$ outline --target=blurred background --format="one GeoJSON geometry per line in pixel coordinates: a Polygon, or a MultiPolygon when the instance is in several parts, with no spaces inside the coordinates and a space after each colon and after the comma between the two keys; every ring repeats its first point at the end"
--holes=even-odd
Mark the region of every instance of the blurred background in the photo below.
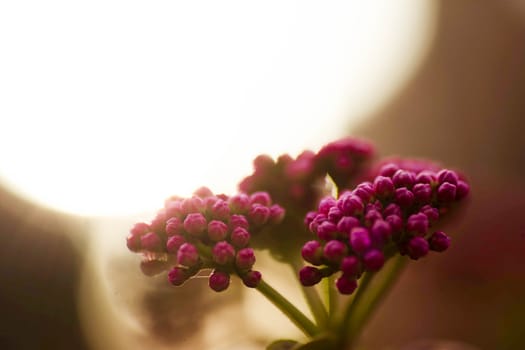
{"type": "Polygon", "coordinates": [[[366,349],[422,349],[435,340],[473,344],[480,349],[525,349],[525,327],[520,317],[525,311],[525,226],[518,220],[525,207],[525,148],[521,134],[525,127],[525,5],[523,1],[408,1],[321,5],[291,1],[252,5],[239,2],[186,4],[95,2],[76,6],[66,2],[21,2],[0,4],[0,230],[4,243],[0,247],[0,349],[135,349],[150,348],[258,349],[271,335],[291,330],[270,315],[254,319],[248,304],[239,304],[241,289],[213,296],[202,281],[193,281],[181,289],[169,288],[164,279],[141,276],[137,258],[125,250],[124,238],[132,222],[150,216],[170,194],[187,195],[204,183],[217,192],[233,192],[238,181],[251,171],[251,158],[262,152],[273,155],[317,148],[336,137],[351,135],[368,138],[377,145],[380,155],[430,157],[466,173],[472,184],[472,200],[463,217],[449,229],[454,239],[451,251],[410,265],[367,329],[362,341],[366,349]],[[239,315],[249,323],[245,327],[236,321],[239,315]]]}

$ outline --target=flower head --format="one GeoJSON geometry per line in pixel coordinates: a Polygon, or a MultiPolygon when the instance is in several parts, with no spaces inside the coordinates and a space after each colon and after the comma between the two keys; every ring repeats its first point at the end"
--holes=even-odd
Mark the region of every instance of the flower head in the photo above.
{"type": "Polygon", "coordinates": [[[439,221],[440,213],[448,213],[450,208],[468,194],[468,184],[454,171],[436,169],[433,165],[429,169],[423,168],[421,162],[405,162],[409,165],[406,170],[396,163],[384,164],[370,183],[366,181],[351,191],[345,191],[337,198],[326,198],[321,201],[316,212],[308,213],[306,221],[310,230],[317,237],[303,245],[302,255],[305,260],[315,266],[305,266],[300,273],[300,278],[304,286],[316,285],[321,279],[340,271],[341,275],[336,282],[336,286],[342,294],[352,293],[357,285],[357,280],[364,271],[379,271],[388,258],[397,252],[416,260],[425,256],[431,251],[441,252],[447,249],[450,244],[450,238],[442,231],[432,232],[432,228],[439,221]],[[326,215],[336,209],[339,215],[326,215]],[[456,190],[461,183],[461,190],[456,190]]]}
{"type": "Polygon", "coordinates": [[[200,188],[192,198],[173,197],[167,200],[164,207],[149,224],[141,222],[134,225],[127,239],[127,246],[131,251],[141,253],[144,258],[141,267],[145,274],[152,275],[169,269],[168,280],[174,285],[179,286],[203,269],[212,269],[213,271],[209,277],[209,288],[219,292],[228,288],[231,274],[238,275],[246,286],[257,287],[262,275],[252,269],[256,259],[253,249],[249,248],[251,238],[267,226],[279,223],[285,212],[279,205],[273,204],[270,195],[265,192],[258,192],[251,195],[240,193],[231,197],[223,195],[214,195],[208,188],[200,188]]]}

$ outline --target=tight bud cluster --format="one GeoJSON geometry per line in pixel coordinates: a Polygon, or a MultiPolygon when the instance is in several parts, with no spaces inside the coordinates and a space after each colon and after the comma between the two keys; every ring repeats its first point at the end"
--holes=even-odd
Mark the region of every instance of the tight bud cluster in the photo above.
{"type": "Polygon", "coordinates": [[[209,287],[218,292],[228,288],[231,274],[237,274],[246,286],[255,288],[261,279],[260,272],[252,270],[255,260],[254,250],[249,245],[252,234],[256,233],[268,225],[277,224],[283,219],[284,211],[279,205],[273,204],[269,194],[265,192],[256,192],[250,195],[242,193],[229,197],[224,195],[214,195],[208,188],[200,188],[192,198],[173,197],[167,200],[164,207],[149,224],[141,222],[134,225],[127,239],[127,246],[131,251],[143,253],[144,259],[141,265],[144,273],[153,275],[169,268],[168,279],[174,285],[179,286],[203,269],[212,269],[213,271],[209,277],[209,287]]]}
{"type": "Polygon", "coordinates": [[[319,152],[305,151],[295,159],[287,154],[281,155],[275,162],[270,156],[260,155],[254,161],[254,173],[243,179],[239,185],[239,189],[247,193],[252,193],[256,191],[266,191],[271,194],[272,198],[288,210],[293,210],[293,212],[302,215],[313,208],[323,194],[322,190],[326,175],[330,175],[338,187],[345,185],[360,171],[365,161],[371,158],[374,151],[373,146],[367,142],[351,138],[346,138],[324,145],[319,152]]]}
{"type": "Polygon", "coordinates": [[[416,260],[425,256],[430,251],[442,252],[450,246],[450,239],[444,232],[432,230],[441,216],[448,212],[453,204],[467,196],[469,189],[468,183],[459,177],[456,172],[444,169],[438,171],[426,170],[413,171],[405,169],[394,163],[382,165],[377,176],[370,182],[363,182],[352,190],[343,192],[338,199],[327,197],[321,200],[317,211],[308,213],[305,221],[310,231],[316,235],[316,239],[305,243],[301,251],[303,259],[314,266],[305,266],[299,273],[301,282],[305,286],[315,285],[323,279],[341,270],[341,274],[336,281],[336,286],[341,294],[350,294],[357,288],[357,280],[364,271],[380,271],[386,259],[397,252],[416,260]]]}

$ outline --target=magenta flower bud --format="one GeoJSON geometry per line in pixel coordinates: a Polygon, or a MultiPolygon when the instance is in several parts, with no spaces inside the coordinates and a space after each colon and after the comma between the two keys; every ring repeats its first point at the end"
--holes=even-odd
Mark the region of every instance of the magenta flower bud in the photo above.
{"type": "Polygon", "coordinates": [[[214,270],[212,273],[209,277],[209,284],[210,288],[217,292],[219,292],[223,291],[227,289],[230,283],[230,275],[226,272],[214,270]]]}
{"type": "Polygon", "coordinates": [[[366,270],[373,271],[377,271],[381,269],[383,267],[385,260],[384,254],[380,251],[375,249],[373,249],[364,254],[363,259],[363,264],[366,270]]]}
{"type": "Polygon", "coordinates": [[[322,240],[328,241],[329,240],[336,238],[337,234],[337,225],[329,221],[323,221],[317,228],[317,236],[322,240]]]}
{"type": "Polygon", "coordinates": [[[195,190],[193,194],[198,197],[203,198],[205,198],[213,196],[213,192],[207,187],[203,186],[195,190]]]}
{"type": "Polygon", "coordinates": [[[459,179],[458,180],[458,175],[453,171],[447,169],[443,169],[437,173],[437,177],[439,184],[443,184],[443,183],[447,182],[456,186],[459,179]]]}
{"type": "Polygon", "coordinates": [[[435,173],[427,170],[424,170],[417,174],[416,179],[415,178],[416,183],[420,183],[429,184],[431,185],[437,181],[437,177],[436,177],[435,173]]]}
{"type": "Polygon", "coordinates": [[[243,193],[240,193],[230,197],[229,202],[231,212],[245,214],[243,213],[247,213],[251,206],[250,203],[250,199],[247,195],[243,193]]]}
{"type": "Polygon", "coordinates": [[[170,237],[169,237],[166,243],[166,248],[167,252],[172,254],[176,254],[181,245],[185,243],[186,242],[184,237],[180,235],[174,235],[170,237]]]}
{"type": "Polygon", "coordinates": [[[131,234],[129,234],[126,239],[127,248],[131,251],[134,252],[139,252],[141,249],[141,240],[140,236],[131,234]]]}
{"type": "Polygon", "coordinates": [[[147,224],[143,222],[138,222],[140,223],[137,223],[132,227],[130,231],[131,235],[136,236],[141,236],[151,231],[150,225],[147,224]]]}
{"type": "Polygon", "coordinates": [[[352,229],[350,233],[350,238],[349,242],[353,250],[357,253],[363,253],[369,249],[371,245],[371,241],[369,233],[367,229],[361,227],[357,227],[352,229]]]}
{"type": "Polygon", "coordinates": [[[258,172],[264,171],[271,168],[275,165],[273,158],[268,155],[263,154],[258,156],[254,159],[253,164],[255,171],[258,172]]]}
{"type": "Polygon", "coordinates": [[[430,223],[433,223],[437,221],[439,217],[439,213],[438,209],[433,207],[429,205],[424,205],[426,206],[421,207],[420,212],[426,215],[430,223]]]}
{"type": "Polygon", "coordinates": [[[248,245],[248,244],[250,240],[250,235],[248,231],[245,228],[241,227],[236,227],[232,232],[230,238],[231,243],[236,247],[238,248],[242,248],[248,245]]]}
{"type": "Polygon", "coordinates": [[[414,195],[415,200],[419,203],[428,203],[431,201],[432,195],[432,189],[430,185],[428,184],[419,183],[415,184],[412,190],[414,195]]]}
{"type": "Polygon", "coordinates": [[[244,215],[236,214],[232,214],[230,218],[230,225],[232,228],[241,227],[247,229],[249,228],[249,224],[245,216],[244,215]]]}
{"type": "Polygon", "coordinates": [[[408,189],[412,188],[414,184],[415,180],[415,176],[412,172],[399,169],[394,175],[393,174],[392,180],[396,188],[405,187],[408,189]]]}
{"type": "Polygon", "coordinates": [[[253,249],[251,248],[245,248],[238,251],[235,258],[235,263],[237,268],[242,271],[246,271],[251,269],[254,264],[256,260],[253,249]]]}
{"type": "Polygon", "coordinates": [[[349,195],[343,197],[339,199],[340,205],[338,204],[339,208],[344,215],[356,216],[362,214],[364,210],[364,204],[360,197],[353,195],[349,195]]]}
{"type": "Polygon", "coordinates": [[[227,235],[228,231],[228,227],[224,222],[216,220],[211,220],[208,224],[208,237],[213,241],[217,242],[225,239],[227,235]]]}
{"type": "Polygon", "coordinates": [[[259,284],[261,280],[262,276],[260,272],[258,271],[249,271],[241,277],[244,284],[246,286],[250,288],[256,288],[259,284]]]}
{"type": "Polygon", "coordinates": [[[428,241],[429,241],[429,245],[431,250],[438,252],[442,252],[448,249],[450,245],[451,240],[450,237],[443,232],[441,231],[437,231],[432,234],[428,241]]]}
{"type": "Polygon", "coordinates": [[[355,256],[353,255],[349,255],[351,256],[344,257],[341,262],[340,266],[340,270],[342,271],[344,275],[351,277],[356,277],[360,274],[360,270],[361,266],[359,259],[355,256]]]}
{"type": "Polygon", "coordinates": [[[235,251],[234,247],[225,241],[217,242],[212,249],[212,255],[213,261],[220,265],[226,265],[233,262],[235,255],[235,251]]]}
{"type": "Polygon", "coordinates": [[[370,230],[370,235],[374,243],[383,245],[390,237],[392,234],[392,230],[390,225],[387,221],[381,220],[376,220],[372,226],[370,230]]]}
{"type": "Polygon", "coordinates": [[[230,214],[230,210],[229,206],[227,202],[219,199],[213,205],[211,209],[211,216],[215,219],[222,220],[226,220],[228,219],[230,214]]]}
{"type": "Polygon", "coordinates": [[[315,240],[307,241],[303,246],[301,250],[301,254],[304,260],[314,265],[321,265],[322,263],[323,248],[319,242],[315,240]]]}
{"type": "Polygon", "coordinates": [[[347,276],[343,275],[339,277],[336,281],[336,287],[340,293],[345,295],[349,295],[353,293],[357,287],[357,283],[356,279],[352,277],[347,276]]]}
{"type": "Polygon", "coordinates": [[[410,216],[407,221],[406,227],[408,232],[416,233],[417,234],[422,235],[426,234],[427,230],[428,230],[429,224],[427,216],[423,213],[418,213],[410,216]]]}
{"type": "Polygon", "coordinates": [[[360,224],[359,220],[357,218],[350,216],[343,216],[339,221],[337,225],[337,231],[343,233],[349,234],[354,227],[358,227],[360,224]]]}
{"type": "Polygon", "coordinates": [[[400,187],[402,188],[397,188],[395,191],[395,200],[398,205],[403,208],[407,208],[411,206],[414,202],[414,195],[411,191],[404,187],[400,187]]]}
{"type": "Polygon", "coordinates": [[[179,218],[177,217],[171,217],[166,223],[165,230],[167,235],[170,236],[182,234],[183,228],[183,224],[179,218]]]}
{"type": "Polygon", "coordinates": [[[408,242],[407,247],[407,251],[410,258],[416,260],[428,254],[429,248],[429,244],[425,238],[421,237],[414,237],[408,242]]]}
{"type": "Polygon", "coordinates": [[[336,206],[333,207],[329,209],[327,216],[328,214],[328,220],[334,223],[336,223],[340,220],[343,215],[340,209],[336,206]]]}
{"type": "Polygon", "coordinates": [[[174,267],[173,269],[169,271],[168,275],[168,279],[171,284],[175,286],[179,286],[183,284],[188,278],[187,271],[186,269],[178,267],[174,267]]]}
{"type": "Polygon", "coordinates": [[[370,209],[365,215],[364,220],[365,225],[368,227],[372,226],[374,222],[378,220],[382,220],[383,218],[381,214],[378,210],[374,209],[370,209]]]}
{"type": "Polygon", "coordinates": [[[366,182],[359,184],[356,188],[356,189],[351,193],[359,197],[364,202],[369,202],[372,198],[374,194],[374,189],[372,183],[368,182],[366,182]]]}
{"type": "Polygon", "coordinates": [[[270,216],[270,210],[268,207],[258,204],[254,204],[251,208],[248,215],[249,215],[250,221],[254,223],[257,226],[264,225],[268,220],[270,216]]]}
{"type": "Polygon", "coordinates": [[[384,177],[392,177],[399,169],[399,168],[396,164],[392,163],[389,163],[382,166],[379,171],[379,175],[383,176],[384,177]]]}
{"type": "Polygon", "coordinates": [[[396,215],[390,215],[386,217],[385,220],[386,221],[389,223],[393,233],[397,233],[400,232],[403,227],[403,222],[400,216],[396,215]]]}
{"type": "Polygon", "coordinates": [[[273,224],[277,224],[281,223],[284,218],[285,214],[285,209],[280,206],[276,204],[275,204],[270,207],[270,211],[269,222],[273,224]]]}
{"type": "Polygon", "coordinates": [[[325,222],[327,219],[326,215],[322,214],[317,214],[312,221],[309,226],[309,228],[312,233],[317,233],[318,227],[321,223],[325,222]]]}
{"type": "Polygon", "coordinates": [[[185,214],[200,212],[204,211],[205,207],[204,201],[200,198],[195,196],[195,197],[183,199],[181,203],[181,209],[184,215],[185,214]]]}
{"type": "Polygon", "coordinates": [[[332,197],[324,197],[319,203],[318,208],[318,212],[323,214],[327,215],[330,209],[335,206],[337,205],[337,201],[332,197]]]}
{"type": "Polygon", "coordinates": [[[184,214],[182,209],[181,202],[180,200],[170,200],[165,203],[165,210],[166,218],[171,218],[176,217],[181,218],[184,214]]]}
{"type": "Polygon", "coordinates": [[[377,176],[374,181],[374,191],[378,197],[385,198],[386,198],[392,195],[394,191],[394,185],[392,181],[389,177],[381,176],[377,176]]]}
{"type": "Polygon", "coordinates": [[[303,286],[312,286],[317,284],[321,281],[322,277],[321,271],[318,269],[314,267],[308,266],[304,266],[299,272],[299,277],[300,281],[303,286]]]}
{"type": "Polygon", "coordinates": [[[207,225],[206,218],[200,213],[191,213],[189,214],[188,214],[183,223],[184,228],[189,234],[197,236],[204,232],[207,227],[207,225]]]}
{"type": "Polygon", "coordinates": [[[392,215],[396,215],[400,217],[402,216],[402,212],[400,206],[394,203],[390,203],[392,204],[387,205],[383,212],[384,217],[386,217],[392,215]]]}
{"type": "Polygon", "coordinates": [[[309,211],[305,216],[304,223],[306,227],[310,227],[310,225],[315,218],[318,214],[316,211],[309,211]]]}
{"type": "Polygon", "coordinates": [[[192,267],[198,264],[200,260],[198,252],[196,247],[189,243],[183,243],[179,248],[177,254],[177,263],[184,266],[188,267],[192,267]]]}
{"type": "Polygon", "coordinates": [[[459,200],[467,196],[470,191],[470,187],[468,183],[464,181],[460,180],[457,182],[456,191],[456,200],[459,200]]]}
{"type": "Polygon", "coordinates": [[[249,198],[250,200],[250,204],[252,205],[256,203],[267,207],[271,206],[272,202],[270,195],[267,192],[259,191],[251,194],[249,198]]]}
{"type": "Polygon", "coordinates": [[[166,219],[165,209],[161,209],[157,214],[150,224],[151,231],[157,232],[161,232],[165,229],[166,219]]]}
{"type": "Polygon", "coordinates": [[[162,251],[162,242],[160,238],[157,234],[153,232],[150,232],[140,237],[140,244],[142,248],[143,249],[149,251],[162,251]]]}
{"type": "Polygon", "coordinates": [[[437,194],[437,197],[440,202],[444,202],[446,203],[454,201],[456,197],[456,186],[450,183],[446,182],[444,182],[439,186],[437,194]]]}
{"type": "Polygon", "coordinates": [[[329,262],[339,265],[344,256],[346,256],[347,252],[347,248],[345,244],[337,240],[330,240],[325,244],[323,251],[325,259],[329,262]]]}

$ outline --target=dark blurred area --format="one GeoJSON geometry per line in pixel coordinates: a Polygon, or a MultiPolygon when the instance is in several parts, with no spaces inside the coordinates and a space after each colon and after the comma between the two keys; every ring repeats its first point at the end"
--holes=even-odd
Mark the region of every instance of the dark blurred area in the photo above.
{"type": "Polygon", "coordinates": [[[0,349],[87,349],[80,325],[77,308],[77,288],[81,275],[82,255],[73,242],[73,237],[79,238],[85,230],[82,221],[38,207],[19,198],[4,189],[0,189],[0,230],[2,241],[0,248],[0,349]]]}
{"type": "Polygon", "coordinates": [[[376,144],[382,156],[395,154],[440,160],[447,166],[458,169],[466,174],[472,185],[472,199],[462,218],[447,228],[453,239],[452,249],[443,255],[436,255],[408,267],[398,284],[374,318],[364,337],[367,348],[397,348],[418,339],[451,339],[465,342],[483,349],[525,349],[525,323],[521,317],[525,312],[525,228],[520,218],[525,209],[525,80],[525,1],[474,1],[441,1],[437,35],[427,58],[412,80],[390,103],[354,131],[357,135],[369,138],[376,144]]]}
{"type": "MultiPolygon", "coordinates": [[[[447,231],[454,237],[451,251],[410,265],[365,332],[362,343],[369,349],[395,349],[421,339],[447,339],[465,342],[486,350],[525,349],[525,323],[521,317],[525,312],[525,229],[519,218],[525,210],[525,142],[522,134],[525,130],[525,7],[522,1],[485,1],[458,0],[440,2],[437,33],[427,58],[411,80],[390,103],[355,130],[352,134],[369,138],[375,143],[382,155],[396,154],[431,158],[464,172],[472,183],[472,199],[464,217],[447,231]]],[[[86,229],[82,221],[35,206],[4,190],[0,190],[0,230],[3,240],[0,250],[0,306],[0,349],[86,349],[87,345],[81,330],[76,300],[84,253],[74,244],[86,229]]],[[[166,289],[156,295],[147,294],[142,305],[153,315],[163,315],[163,322],[153,320],[150,328],[167,342],[173,341],[173,334],[185,326],[163,312],[166,289]]]]}

